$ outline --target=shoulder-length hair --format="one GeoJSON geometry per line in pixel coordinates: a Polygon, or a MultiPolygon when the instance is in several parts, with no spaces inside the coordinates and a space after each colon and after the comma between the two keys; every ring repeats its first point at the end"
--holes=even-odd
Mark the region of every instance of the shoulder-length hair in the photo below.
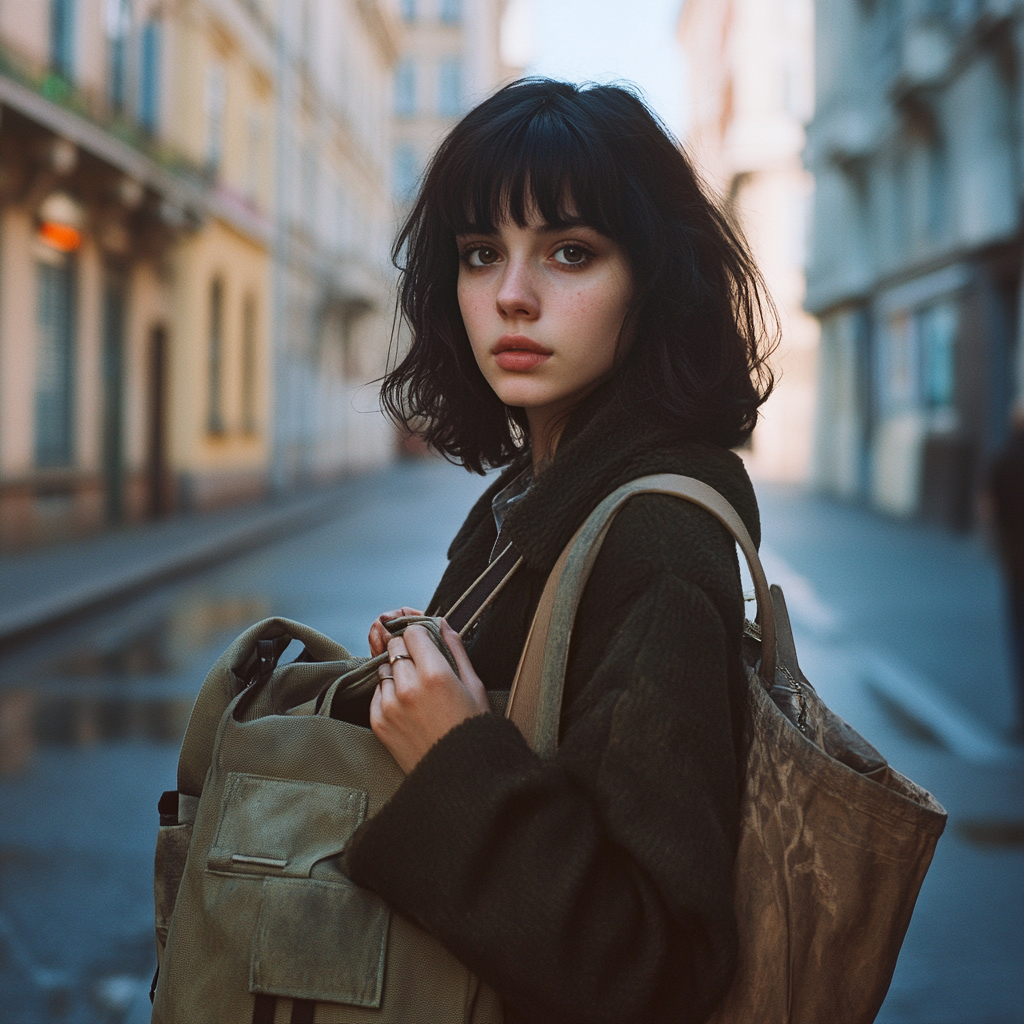
{"type": "Polygon", "coordinates": [[[638,96],[619,86],[582,87],[546,79],[528,79],[507,86],[465,115],[434,154],[413,209],[397,237],[392,256],[401,273],[399,305],[413,337],[407,354],[382,380],[382,407],[395,421],[419,432],[436,451],[476,472],[509,463],[521,450],[528,428],[523,409],[507,408],[488,385],[474,358],[456,299],[459,262],[456,236],[471,231],[491,232],[507,217],[524,227],[534,207],[550,226],[583,222],[619,243],[629,260],[635,292],[625,320],[632,340],[622,361],[635,369],[627,377],[686,436],[734,448],[748,438],[774,382],[765,360],[774,339],[774,310],[744,243],[706,193],[686,157],[638,96]]]}

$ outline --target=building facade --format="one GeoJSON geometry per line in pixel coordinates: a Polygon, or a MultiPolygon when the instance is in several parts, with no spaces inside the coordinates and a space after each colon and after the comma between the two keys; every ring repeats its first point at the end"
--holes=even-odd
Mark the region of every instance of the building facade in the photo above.
{"type": "Polygon", "coordinates": [[[401,51],[394,73],[392,166],[395,195],[401,210],[408,208],[432,153],[448,131],[465,112],[503,84],[516,78],[522,70],[503,63],[501,48],[501,27],[509,0],[400,0],[399,9],[404,28],[401,51]]]}
{"type": "Polygon", "coordinates": [[[393,0],[306,0],[280,6],[276,179],[277,207],[273,278],[276,397],[272,478],[277,488],[380,465],[394,454],[394,434],[379,410],[377,380],[384,371],[391,337],[395,274],[388,256],[395,220],[391,181],[390,140],[391,83],[400,45],[401,23],[393,0]]]}
{"type": "Polygon", "coordinates": [[[687,57],[690,88],[690,123],[685,146],[702,177],[719,197],[746,237],[779,312],[781,342],[771,362],[778,381],[743,456],[751,473],[759,478],[794,482],[806,480],[810,474],[815,402],[818,323],[804,311],[806,227],[814,181],[801,162],[805,124],[813,110],[813,0],[685,0],[678,26],[678,37],[687,57]]]}
{"type": "Polygon", "coordinates": [[[386,256],[395,216],[391,184],[390,108],[400,23],[393,0],[0,0],[0,547],[15,547],[185,508],[207,508],[387,460],[393,447],[370,382],[381,373],[389,341],[393,275],[386,256]]]}
{"type": "Polygon", "coordinates": [[[926,519],[957,528],[969,527],[986,464],[1004,439],[1012,407],[1024,403],[1024,354],[1020,340],[1024,94],[1024,4],[1011,0],[890,0],[818,0],[816,7],[816,113],[809,127],[806,161],[816,181],[806,306],[821,322],[820,392],[814,477],[820,488],[840,496],[862,499],[893,515],[926,519]]]}

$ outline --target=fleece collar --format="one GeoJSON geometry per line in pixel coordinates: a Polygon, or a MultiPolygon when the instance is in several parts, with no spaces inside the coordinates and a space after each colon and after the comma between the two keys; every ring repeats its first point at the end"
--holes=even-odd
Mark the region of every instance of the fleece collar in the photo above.
{"type": "MultiPolygon", "coordinates": [[[[756,545],[760,540],[760,525],[756,498],[740,458],[732,452],[710,443],[686,439],[664,422],[664,418],[651,403],[625,401],[612,381],[599,388],[573,413],[562,435],[553,461],[535,481],[528,493],[509,512],[505,524],[528,566],[547,574],[568,541],[590,512],[615,488],[640,476],[668,472],[696,477],[718,490],[737,509],[756,545]]],[[[528,454],[511,465],[487,492],[492,495],[528,461],[528,454]]]]}

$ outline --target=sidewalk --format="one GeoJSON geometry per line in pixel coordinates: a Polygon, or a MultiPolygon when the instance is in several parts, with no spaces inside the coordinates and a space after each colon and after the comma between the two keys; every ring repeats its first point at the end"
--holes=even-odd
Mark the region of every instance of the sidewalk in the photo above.
{"type": "Polygon", "coordinates": [[[994,556],[978,534],[957,535],[930,525],[892,520],[868,510],[809,494],[797,487],[763,483],[756,484],[762,519],[761,557],[770,580],[783,586],[799,644],[804,640],[843,645],[861,651],[864,671],[875,689],[945,741],[958,739],[942,723],[971,725],[1001,746],[1016,717],[1016,698],[1010,666],[1002,579],[994,556]]]}
{"type": "Polygon", "coordinates": [[[119,529],[77,541],[0,557],[0,651],[85,614],[107,607],[142,591],[245,552],[280,537],[309,528],[343,513],[372,483],[377,474],[365,474],[329,486],[306,489],[253,504],[213,512],[176,516],[155,522],[119,529]]]}

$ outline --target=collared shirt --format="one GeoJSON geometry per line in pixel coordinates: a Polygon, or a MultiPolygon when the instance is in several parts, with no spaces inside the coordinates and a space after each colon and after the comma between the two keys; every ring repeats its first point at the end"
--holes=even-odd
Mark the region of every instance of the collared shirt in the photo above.
{"type": "Polygon", "coordinates": [[[490,558],[491,562],[502,552],[511,539],[503,534],[503,528],[506,517],[509,511],[528,491],[533,482],[533,466],[528,466],[505,486],[492,500],[492,510],[497,532],[497,538],[491,552],[490,558]]]}

